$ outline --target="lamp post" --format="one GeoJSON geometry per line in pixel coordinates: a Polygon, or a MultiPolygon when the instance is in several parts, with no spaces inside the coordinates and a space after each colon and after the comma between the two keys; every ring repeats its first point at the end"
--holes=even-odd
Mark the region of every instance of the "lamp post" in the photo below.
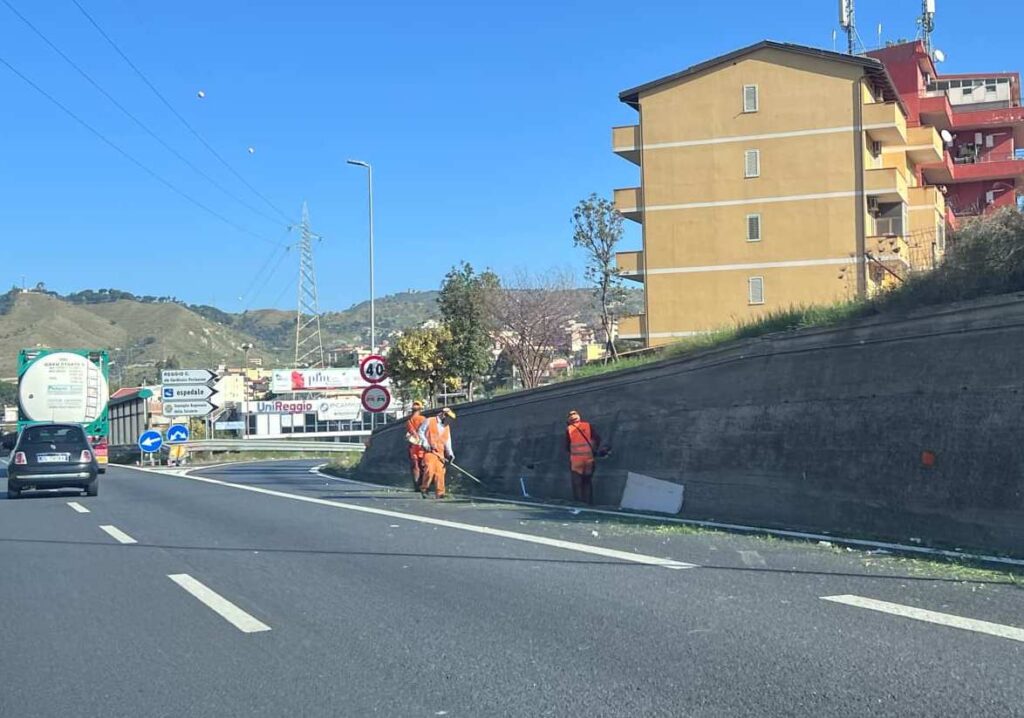
{"type": "Polygon", "coordinates": [[[371,352],[376,349],[375,321],[375,311],[374,262],[374,227],[373,204],[373,174],[371,164],[362,160],[348,159],[347,164],[366,168],[368,172],[368,200],[369,222],[369,261],[370,283],[370,310],[371,352]]]}
{"type": "Polygon", "coordinates": [[[247,411],[248,391],[247,371],[248,363],[248,352],[252,349],[254,345],[250,343],[245,343],[240,347],[243,352],[243,365],[241,370],[243,395],[242,409],[243,431],[243,439],[247,438],[248,432],[248,415],[247,411]]]}

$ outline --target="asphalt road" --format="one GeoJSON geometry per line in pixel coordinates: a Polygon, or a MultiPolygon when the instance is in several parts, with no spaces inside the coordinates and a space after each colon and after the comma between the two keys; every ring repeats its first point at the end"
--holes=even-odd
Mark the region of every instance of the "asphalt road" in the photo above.
{"type": "Polygon", "coordinates": [[[1024,715],[1024,590],[1002,576],[810,544],[683,529],[659,530],[563,509],[485,503],[424,501],[415,494],[377,489],[310,473],[311,462],[271,462],[196,470],[191,478],[112,467],[102,479],[100,497],[54,492],[0,504],[0,716],[621,716],[1024,715]]]}

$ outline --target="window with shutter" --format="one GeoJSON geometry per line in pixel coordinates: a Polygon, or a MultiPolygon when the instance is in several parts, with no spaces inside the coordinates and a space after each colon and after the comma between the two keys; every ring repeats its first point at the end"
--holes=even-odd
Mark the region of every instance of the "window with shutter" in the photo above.
{"type": "Polygon", "coordinates": [[[759,150],[747,150],[745,153],[745,178],[754,178],[759,177],[760,173],[759,150]]]}
{"type": "Polygon", "coordinates": [[[747,241],[750,242],[761,241],[761,214],[749,214],[747,217],[747,241]]]}
{"type": "Polygon", "coordinates": [[[759,110],[758,85],[745,85],[743,89],[743,109],[744,113],[753,113],[759,110]]]}
{"type": "Polygon", "coordinates": [[[752,305],[759,305],[764,303],[764,296],[763,277],[750,277],[748,280],[748,303],[752,305]]]}

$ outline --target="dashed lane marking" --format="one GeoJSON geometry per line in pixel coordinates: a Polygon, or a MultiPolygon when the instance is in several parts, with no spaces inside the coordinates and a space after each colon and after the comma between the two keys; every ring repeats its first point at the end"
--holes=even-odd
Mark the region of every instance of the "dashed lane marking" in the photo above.
{"type": "Polygon", "coordinates": [[[99,528],[108,534],[122,544],[134,544],[138,542],[133,538],[113,525],[101,525],[99,528]]]}
{"type": "Polygon", "coordinates": [[[77,502],[71,501],[66,504],[77,513],[90,513],[89,509],[77,502]]]}
{"type": "Polygon", "coordinates": [[[187,592],[230,623],[244,633],[270,632],[271,628],[188,574],[172,574],[167,576],[187,592]]]}

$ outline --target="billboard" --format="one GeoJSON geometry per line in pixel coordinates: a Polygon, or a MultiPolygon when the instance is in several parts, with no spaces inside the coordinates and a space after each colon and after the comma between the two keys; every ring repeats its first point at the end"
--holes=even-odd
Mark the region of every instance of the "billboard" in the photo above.
{"type": "Polygon", "coordinates": [[[362,379],[358,368],[328,368],[324,369],[296,369],[274,370],[271,375],[270,390],[275,393],[281,393],[356,388],[361,388],[367,384],[362,379]]]}
{"type": "Polygon", "coordinates": [[[282,400],[249,401],[245,403],[245,411],[252,414],[263,415],[303,414],[316,413],[318,419],[322,421],[355,420],[360,417],[362,410],[360,398],[357,396],[324,399],[282,400]]]}

